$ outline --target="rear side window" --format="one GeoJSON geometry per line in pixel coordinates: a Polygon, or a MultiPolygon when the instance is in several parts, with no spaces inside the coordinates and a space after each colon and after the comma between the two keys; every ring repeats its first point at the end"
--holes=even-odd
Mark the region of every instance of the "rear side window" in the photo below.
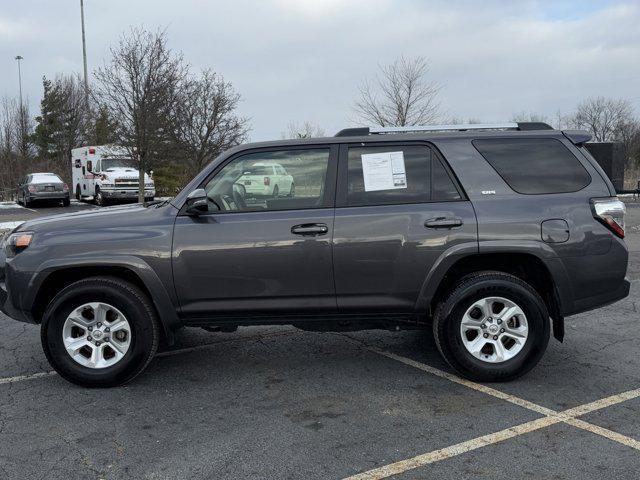
{"type": "Polygon", "coordinates": [[[376,146],[359,147],[348,147],[347,206],[357,206],[400,204],[452,201],[461,200],[462,196],[443,165],[429,147],[422,145],[396,145],[380,147],[376,146]]]}
{"type": "Polygon", "coordinates": [[[273,171],[271,166],[259,165],[254,165],[244,169],[246,170],[242,173],[245,175],[272,175],[273,171]]]}
{"type": "Polygon", "coordinates": [[[591,177],[579,161],[560,141],[553,139],[480,139],[472,141],[475,147],[512,189],[521,194],[543,194],[575,192],[587,186],[591,181],[591,177]]]}
{"type": "Polygon", "coordinates": [[[350,147],[348,151],[348,174],[347,205],[352,206],[381,205],[391,204],[420,203],[430,201],[431,195],[430,181],[431,175],[431,149],[425,146],[409,146],[396,145],[380,147],[350,147]]]}

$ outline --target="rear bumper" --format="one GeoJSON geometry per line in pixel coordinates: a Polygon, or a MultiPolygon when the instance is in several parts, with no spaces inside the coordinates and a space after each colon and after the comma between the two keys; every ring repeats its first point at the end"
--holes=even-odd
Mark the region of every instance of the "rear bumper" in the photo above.
{"type": "Polygon", "coordinates": [[[37,192],[33,193],[29,193],[26,197],[28,201],[47,200],[63,200],[70,199],[69,192],[37,192]]]}
{"type": "Polygon", "coordinates": [[[615,290],[601,294],[578,300],[574,302],[574,309],[566,315],[572,315],[581,313],[606,306],[616,302],[625,298],[629,295],[630,289],[630,282],[626,279],[624,279],[620,286],[615,290]]]}

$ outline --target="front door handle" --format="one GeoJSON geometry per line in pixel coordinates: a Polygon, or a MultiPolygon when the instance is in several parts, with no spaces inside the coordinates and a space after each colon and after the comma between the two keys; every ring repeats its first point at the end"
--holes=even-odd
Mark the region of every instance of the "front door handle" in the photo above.
{"type": "Polygon", "coordinates": [[[294,225],[291,229],[291,233],[293,234],[305,236],[311,236],[324,235],[328,233],[328,228],[326,224],[318,223],[310,223],[306,224],[294,225]]]}
{"type": "Polygon", "coordinates": [[[435,218],[429,219],[424,224],[426,228],[439,229],[449,229],[462,226],[463,222],[461,218],[443,217],[439,217],[435,218]]]}

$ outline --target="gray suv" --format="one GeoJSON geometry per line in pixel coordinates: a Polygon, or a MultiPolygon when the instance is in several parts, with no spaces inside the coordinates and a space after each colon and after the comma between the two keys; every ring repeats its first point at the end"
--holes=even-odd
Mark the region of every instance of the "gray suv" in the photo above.
{"type": "Polygon", "coordinates": [[[617,199],[612,184],[583,145],[591,136],[581,131],[557,131],[542,123],[521,124],[347,129],[330,138],[255,143],[231,149],[212,162],[173,199],[151,204],[111,208],[28,221],[3,238],[1,310],[16,320],[40,324],[43,349],[53,368],[67,380],[84,386],[105,387],[126,383],[140,373],[154,356],[161,340],[171,346],[177,328],[188,326],[231,332],[239,326],[289,324],[305,330],[326,331],[432,328],[440,353],[462,376],[479,381],[507,381],[525,373],[538,363],[547,346],[551,331],[559,341],[564,337],[564,317],[612,303],[628,295],[629,283],[625,278],[628,256],[624,240],[624,204],[617,199]],[[265,164],[280,165],[292,178],[296,190],[278,185],[278,195],[274,195],[276,176],[248,174],[265,164]]]}

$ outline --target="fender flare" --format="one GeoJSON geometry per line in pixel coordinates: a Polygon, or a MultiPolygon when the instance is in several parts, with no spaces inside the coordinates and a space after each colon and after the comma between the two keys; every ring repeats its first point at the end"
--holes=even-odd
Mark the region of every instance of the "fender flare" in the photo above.
{"type": "Polygon", "coordinates": [[[562,317],[562,312],[570,309],[573,305],[573,294],[568,275],[561,260],[550,246],[538,241],[488,241],[477,244],[463,244],[457,245],[443,252],[434,264],[422,285],[415,307],[417,312],[429,312],[431,301],[443,279],[452,266],[458,261],[466,257],[486,254],[501,253],[527,254],[535,257],[545,265],[554,281],[560,317],[562,317]]]}
{"type": "Polygon", "coordinates": [[[40,265],[29,281],[27,292],[24,301],[24,305],[33,305],[39,291],[46,279],[55,272],[71,268],[94,267],[116,267],[129,270],[139,278],[146,288],[155,307],[169,344],[173,343],[174,337],[173,332],[182,325],[177,313],[177,305],[173,302],[169,293],[156,273],[145,261],[138,257],[125,255],[111,257],[95,258],[68,258],[57,260],[49,260],[40,265]]]}

